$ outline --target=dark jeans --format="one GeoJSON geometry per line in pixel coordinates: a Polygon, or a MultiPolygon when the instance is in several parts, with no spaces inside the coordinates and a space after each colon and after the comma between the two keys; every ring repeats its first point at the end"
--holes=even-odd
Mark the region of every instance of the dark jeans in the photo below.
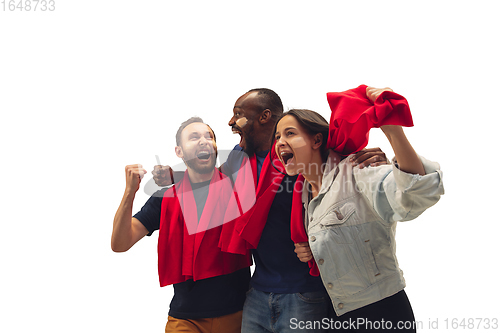
{"type": "Polygon", "coordinates": [[[259,291],[252,288],[247,294],[243,310],[242,327],[242,333],[287,332],[328,332],[328,330],[321,327],[322,321],[328,321],[331,306],[331,302],[328,295],[325,291],[301,293],[288,294],[268,293],[259,291]],[[313,323],[316,323],[316,327],[312,327],[313,323]]]}

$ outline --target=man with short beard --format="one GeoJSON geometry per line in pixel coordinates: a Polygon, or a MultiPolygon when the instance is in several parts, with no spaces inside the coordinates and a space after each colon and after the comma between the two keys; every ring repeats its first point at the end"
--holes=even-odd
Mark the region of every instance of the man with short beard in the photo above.
{"type": "Polygon", "coordinates": [[[140,164],[126,166],[126,189],[122,200],[114,219],[111,245],[114,252],[125,252],[146,235],[151,235],[155,230],[159,230],[158,245],[158,268],[160,287],[173,284],[174,291],[165,332],[210,332],[235,333],[241,331],[241,320],[243,304],[250,279],[250,254],[234,254],[222,252],[218,246],[223,224],[232,218],[225,215],[229,205],[234,196],[231,182],[215,168],[217,153],[215,135],[209,126],[203,123],[201,118],[194,117],[181,124],[176,136],[177,146],[175,150],[177,156],[183,159],[187,167],[182,180],[173,187],[156,192],[146,203],[139,212],[132,216],[132,204],[142,178],[146,172],[140,164]]]}

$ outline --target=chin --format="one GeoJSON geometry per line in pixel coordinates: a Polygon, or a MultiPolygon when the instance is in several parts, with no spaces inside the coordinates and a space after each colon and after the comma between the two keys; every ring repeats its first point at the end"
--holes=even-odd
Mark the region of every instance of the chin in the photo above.
{"type": "Polygon", "coordinates": [[[295,169],[289,167],[285,167],[285,172],[286,170],[287,175],[291,176],[295,176],[300,173],[295,169]]]}
{"type": "Polygon", "coordinates": [[[187,160],[184,160],[185,164],[196,172],[200,174],[206,174],[210,173],[214,170],[216,163],[216,154],[215,154],[211,156],[211,160],[210,163],[198,163],[198,160],[195,158],[187,160]]]}
{"type": "Polygon", "coordinates": [[[214,163],[210,165],[200,166],[199,165],[194,167],[193,169],[198,173],[201,174],[207,174],[211,173],[214,169],[215,167],[215,163],[214,163]]]}

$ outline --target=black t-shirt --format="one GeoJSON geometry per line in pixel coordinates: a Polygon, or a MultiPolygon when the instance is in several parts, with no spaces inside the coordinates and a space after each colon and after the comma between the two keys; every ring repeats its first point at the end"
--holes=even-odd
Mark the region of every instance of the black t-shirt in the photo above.
{"type": "MultiPolygon", "coordinates": [[[[183,319],[213,318],[233,313],[242,310],[245,299],[245,294],[249,287],[250,275],[250,270],[248,267],[229,274],[195,281],[189,280],[173,285],[174,289],[174,295],[170,304],[170,308],[169,315],[176,318],[183,319]]],[[[167,189],[165,188],[153,194],[139,212],[134,215],[146,228],[150,235],[160,227],[161,206],[163,195],[167,189]]],[[[197,207],[198,219],[199,220],[205,204],[208,194],[208,186],[210,181],[207,182],[191,184],[197,207]]]]}

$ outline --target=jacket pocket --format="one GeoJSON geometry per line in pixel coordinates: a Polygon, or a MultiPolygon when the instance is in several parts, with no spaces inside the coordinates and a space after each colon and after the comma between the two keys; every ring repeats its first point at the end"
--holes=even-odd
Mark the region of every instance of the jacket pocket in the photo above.
{"type": "Polygon", "coordinates": [[[320,220],[320,224],[324,226],[331,226],[345,223],[355,212],[355,206],[353,202],[348,202],[341,205],[332,207],[320,220]]]}
{"type": "Polygon", "coordinates": [[[370,264],[370,266],[373,272],[372,276],[376,276],[380,275],[380,272],[377,263],[375,259],[375,256],[372,249],[370,239],[367,239],[362,242],[365,244],[365,248],[368,260],[370,264]]]}

